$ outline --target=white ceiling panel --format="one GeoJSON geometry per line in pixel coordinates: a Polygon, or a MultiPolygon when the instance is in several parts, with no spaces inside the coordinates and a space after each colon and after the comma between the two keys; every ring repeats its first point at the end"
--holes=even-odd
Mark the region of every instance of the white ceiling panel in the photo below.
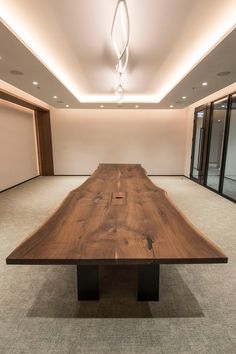
{"type": "MultiPolygon", "coordinates": [[[[97,107],[102,103],[110,102],[106,107],[117,107],[114,91],[118,84],[118,75],[115,68],[116,59],[111,39],[111,28],[117,0],[0,0],[1,17],[4,25],[1,29],[1,40],[3,44],[0,49],[1,78],[32,94],[32,90],[36,96],[50,104],[59,105],[50,98],[55,95],[63,97],[61,107],[66,103],[75,108],[97,107]],[[19,67],[24,73],[24,77],[14,77],[8,72],[19,67]],[[40,80],[40,89],[32,88],[32,80],[40,80]]],[[[126,0],[130,19],[129,63],[121,81],[125,91],[123,107],[131,108],[137,103],[146,108],[167,108],[170,103],[178,101],[182,91],[187,91],[189,99],[182,103],[180,109],[210,91],[224,87],[226,83],[236,81],[231,58],[236,52],[236,46],[232,36],[236,21],[236,0],[126,0]],[[196,95],[189,93],[197,85],[196,78],[204,80],[211,71],[213,76],[217,70],[219,55],[222,61],[218,70],[223,70],[225,66],[230,67],[230,76],[221,80],[212,80],[212,85],[196,95]],[[231,54],[227,43],[227,53],[222,47],[220,54],[214,51],[230,33],[231,37],[231,54]]]]}

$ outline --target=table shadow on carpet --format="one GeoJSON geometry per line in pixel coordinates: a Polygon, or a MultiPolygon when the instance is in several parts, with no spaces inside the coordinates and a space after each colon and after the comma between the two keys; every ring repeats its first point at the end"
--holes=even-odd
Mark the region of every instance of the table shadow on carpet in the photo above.
{"type": "Polygon", "coordinates": [[[140,302],[136,300],[137,288],[137,267],[133,266],[103,266],[99,268],[100,280],[100,301],[77,301],[76,276],[76,270],[73,272],[66,269],[55,273],[52,280],[47,280],[37,294],[33,303],[27,314],[28,317],[75,318],[142,318],[197,317],[203,317],[204,315],[195,297],[179,273],[176,266],[170,265],[161,265],[160,290],[160,301],[156,302],[140,302]]]}

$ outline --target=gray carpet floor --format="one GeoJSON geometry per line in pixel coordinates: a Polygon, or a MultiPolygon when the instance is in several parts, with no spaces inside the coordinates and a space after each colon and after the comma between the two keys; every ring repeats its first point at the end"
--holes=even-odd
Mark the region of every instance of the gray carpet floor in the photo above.
{"type": "Polygon", "coordinates": [[[76,302],[76,266],[17,266],[5,264],[5,258],[21,241],[38,227],[52,213],[68,192],[84,181],[83,177],[57,177],[39,177],[0,194],[0,253],[1,257],[0,278],[0,354],[31,353],[136,354],[167,354],[171,353],[228,354],[236,354],[236,205],[214,193],[183,177],[152,177],[153,182],[166,190],[174,202],[188,217],[194,224],[223,249],[229,258],[229,264],[195,265],[161,265],[160,302],[137,302],[135,297],[136,293],[136,269],[123,267],[102,267],[101,272],[101,300],[97,302],[76,302]]]}

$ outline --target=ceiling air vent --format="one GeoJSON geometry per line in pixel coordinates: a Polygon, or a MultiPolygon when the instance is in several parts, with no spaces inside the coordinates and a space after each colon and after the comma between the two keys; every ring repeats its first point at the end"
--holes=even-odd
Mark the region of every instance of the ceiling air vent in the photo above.
{"type": "Polygon", "coordinates": [[[16,70],[10,70],[9,72],[14,75],[24,75],[24,73],[20,71],[16,70]]]}
{"type": "Polygon", "coordinates": [[[232,72],[228,71],[221,71],[223,72],[219,72],[215,75],[222,77],[222,76],[226,76],[230,74],[232,72]]]}

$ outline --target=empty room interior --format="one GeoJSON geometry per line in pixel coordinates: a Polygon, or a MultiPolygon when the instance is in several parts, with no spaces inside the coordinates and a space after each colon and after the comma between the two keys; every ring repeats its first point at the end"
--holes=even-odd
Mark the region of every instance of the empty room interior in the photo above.
{"type": "Polygon", "coordinates": [[[236,17],[236,0],[49,0],[0,0],[0,273],[0,354],[80,353],[85,354],[234,354],[236,350],[236,17]]]}

